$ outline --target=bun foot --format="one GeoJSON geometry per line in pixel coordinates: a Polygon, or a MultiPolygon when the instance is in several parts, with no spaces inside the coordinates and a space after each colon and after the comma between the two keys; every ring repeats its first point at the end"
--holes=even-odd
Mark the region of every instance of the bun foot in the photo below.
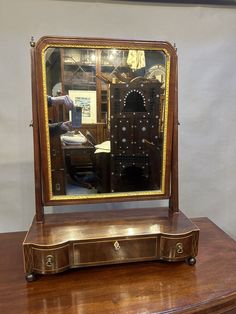
{"type": "Polygon", "coordinates": [[[191,257],[187,259],[187,261],[188,265],[193,266],[196,264],[196,258],[195,257],[191,257]]]}
{"type": "Polygon", "coordinates": [[[36,280],[36,278],[35,274],[31,273],[30,274],[26,274],[25,277],[27,282],[32,282],[36,280]]]}

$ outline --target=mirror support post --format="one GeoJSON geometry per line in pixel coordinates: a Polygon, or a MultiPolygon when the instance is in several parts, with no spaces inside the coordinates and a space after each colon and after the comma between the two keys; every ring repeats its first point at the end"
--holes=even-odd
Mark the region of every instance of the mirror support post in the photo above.
{"type": "Polygon", "coordinates": [[[39,132],[38,109],[38,98],[36,84],[36,77],[37,79],[36,70],[36,61],[35,54],[36,52],[34,46],[31,42],[31,64],[32,86],[32,105],[33,123],[33,127],[34,149],[34,166],[35,188],[35,196],[36,216],[36,220],[38,223],[42,223],[43,221],[44,214],[43,210],[42,197],[42,187],[41,168],[40,147],[39,132]]]}
{"type": "Polygon", "coordinates": [[[169,208],[174,212],[180,211],[179,210],[179,199],[178,178],[178,124],[179,126],[178,117],[178,62],[177,57],[176,55],[175,80],[175,98],[174,109],[173,130],[172,153],[171,174],[171,196],[169,200],[169,208]]]}

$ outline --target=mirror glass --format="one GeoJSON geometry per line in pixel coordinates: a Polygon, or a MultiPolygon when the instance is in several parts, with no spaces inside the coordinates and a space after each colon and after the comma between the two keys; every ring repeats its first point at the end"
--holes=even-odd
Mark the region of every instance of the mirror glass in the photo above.
{"type": "Polygon", "coordinates": [[[126,193],[152,191],[157,191],[161,193],[165,178],[165,156],[168,103],[168,56],[164,50],[151,48],[146,50],[130,49],[117,49],[102,47],[54,47],[50,46],[45,49],[43,57],[44,76],[43,80],[47,96],[52,96],[48,100],[46,117],[48,121],[48,142],[50,150],[49,162],[50,180],[52,195],[73,196],[119,193],[126,193]],[[74,106],[70,109],[64,104],[53,102],[56,98],[66,94],[73,100],[74,106]]]}

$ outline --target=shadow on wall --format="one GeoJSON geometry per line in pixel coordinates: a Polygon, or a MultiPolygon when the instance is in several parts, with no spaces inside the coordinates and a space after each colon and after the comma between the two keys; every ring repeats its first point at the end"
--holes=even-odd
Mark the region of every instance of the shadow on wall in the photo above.
{"type": "Polygon", "coordinates": [[[0,188],[1,210],[0,228],[0,232],[4,232],[17,231],[27,230],[33,218],[35,213],[34,197],[34,177],[33,160],[32,162],[18,163],[5,163],[0,165],[0,188]]]}

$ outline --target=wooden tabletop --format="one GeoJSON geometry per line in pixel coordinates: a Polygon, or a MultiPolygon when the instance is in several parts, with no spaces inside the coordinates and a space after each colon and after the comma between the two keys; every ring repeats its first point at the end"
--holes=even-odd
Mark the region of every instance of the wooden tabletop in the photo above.
{"type": "Polygon", "coordinates": [[[87,268],[73,270],[57,275],[40,276],[37,281],[28,284],[24,278],[22,250],[21,246],[26,233],[22,232],[0,234],[0,313],[4,314],[45,313],[67,314],[82,313],[170,313],[225,313],[236,314],[236,242],[222,231],[207,218],[197,218],[192,220],[200,229],[200,241],[199,252],[196,265],[192,267],[184,263],[147,262],[87,268]]]}

